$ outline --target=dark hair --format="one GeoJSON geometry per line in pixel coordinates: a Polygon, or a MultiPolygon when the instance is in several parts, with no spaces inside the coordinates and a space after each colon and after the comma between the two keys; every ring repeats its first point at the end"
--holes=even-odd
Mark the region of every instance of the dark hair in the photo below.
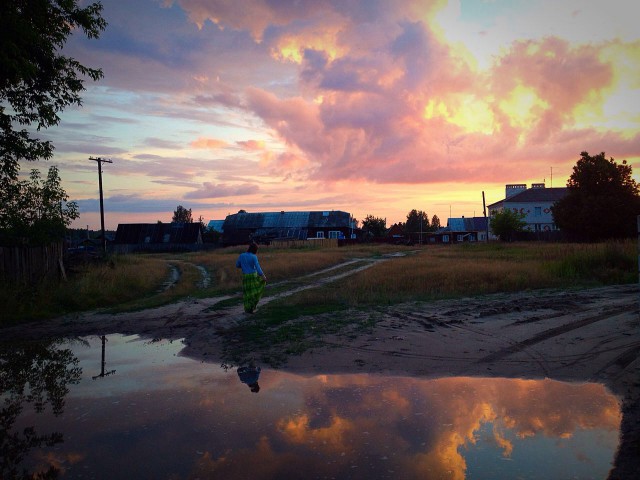
{"type": "Polygon", "coordinates": [[[257,253],[258,249],[258,245],[255,243],[251,243],[248,248],[247,252],[249,252],[255,254],[257,253]]]}

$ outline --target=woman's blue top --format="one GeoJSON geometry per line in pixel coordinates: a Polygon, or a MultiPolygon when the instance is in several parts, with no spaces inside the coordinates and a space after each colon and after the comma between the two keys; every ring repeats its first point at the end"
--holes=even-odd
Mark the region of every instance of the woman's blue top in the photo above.
{"type": "Polygon", "coordinates": [[[258,259],[256,255],[249,252],[243,252],[239,257],[236,263],[236,267],[242,269],[242,274],[249,274],[256,273],[260,276],[263,276],[264,274],[259,264],[258,259]]]}

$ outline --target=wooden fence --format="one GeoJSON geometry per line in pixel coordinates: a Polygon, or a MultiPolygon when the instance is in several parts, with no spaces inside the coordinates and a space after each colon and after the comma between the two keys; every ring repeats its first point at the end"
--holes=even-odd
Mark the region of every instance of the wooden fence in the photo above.
{"type": "Polygon", "coordinates": [[[270,247],[275,248],[305,248],[314,247],[325,248],[338,247],[338,239],[313,239],[301,240],[274,240],[270,242],[270,247]]]}
{"type": "Polygon", "coordinates": [[[0,246],[0,280],[10,283],[18,283],[23,284],[32,283],[36,283],[45,279],[58,277],[62,270],[63,246],[62,241],[45,246],[23,247],[25,246],[13,247],[0,246]]]}

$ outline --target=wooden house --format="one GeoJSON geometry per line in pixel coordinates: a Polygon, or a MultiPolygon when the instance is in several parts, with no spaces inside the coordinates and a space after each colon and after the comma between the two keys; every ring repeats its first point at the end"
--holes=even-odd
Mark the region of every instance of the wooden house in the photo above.
{"type": "Polygon", "coordinates": [[[333,238],[338,239],[352,238],[355,231],[352,218],[348,212],[338,211],[309,211],[249,213],[241,211],[236,214],[228,215],[224,221],[223,230],[223,245],[230,245],[246,244],[252,241],[266,245],[275,240],[300,240],[333,238]]]}

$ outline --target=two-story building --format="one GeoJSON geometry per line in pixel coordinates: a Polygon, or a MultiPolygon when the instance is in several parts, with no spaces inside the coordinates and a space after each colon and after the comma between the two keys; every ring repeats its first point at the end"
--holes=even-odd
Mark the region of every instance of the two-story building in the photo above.
{"type": "Polygon", "coordinates": [[[514,212],[524,214],[524,220],[526,223],[526,229],[533,232],[545,232],[558,230],[554,222],[551,209],[553,205],[567,194],[568,190],[566,187],[556,188],[546,188],[544,183],[533,183],[529,189],[526,184],[507,184],[505,190],[505,199],[487,206],[490,216],[504,209],[510,209],[514,212]]]}

